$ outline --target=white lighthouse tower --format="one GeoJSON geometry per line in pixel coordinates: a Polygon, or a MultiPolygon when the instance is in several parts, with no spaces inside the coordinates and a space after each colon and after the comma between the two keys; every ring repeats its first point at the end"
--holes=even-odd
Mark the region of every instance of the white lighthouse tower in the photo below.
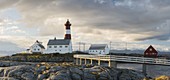
{"type": "Polygon", "coordinates": [[[70,29],[71,24],[67,18],[67,22],[65,23],[66,29],[66,33],[64,39],[67,39],[71,40],[71,29],[70,31],[71,27],[70,29]]]}

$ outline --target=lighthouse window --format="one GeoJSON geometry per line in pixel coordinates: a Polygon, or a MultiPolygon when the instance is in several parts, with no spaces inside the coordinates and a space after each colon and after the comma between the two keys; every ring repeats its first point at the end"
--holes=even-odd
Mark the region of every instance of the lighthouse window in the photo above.
{"type": "Polygon", "coordinates": [[[62,46],[59,47],[62,48],[62,46]]]}
{"type": "Polygon", "coordinates": [[[57,48],[57,46],[54,46],[54,48],[57,48]]]}
{"type": "Polygon", "coordinates": [[[39,48],[38,51],[40,50],[39,48]]]}
{"type": "Polygon", "coordinates": [[[68,46],[65,46],[66,49],[68,46]]]}

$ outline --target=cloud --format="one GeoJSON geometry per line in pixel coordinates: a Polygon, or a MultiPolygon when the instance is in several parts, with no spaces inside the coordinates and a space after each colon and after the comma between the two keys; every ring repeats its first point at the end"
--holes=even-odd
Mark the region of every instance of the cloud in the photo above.
{"type": "Polygon", "coordinates": [[[170,39],[170,34],[164,34],[162,35],[152,36],[150,37],[136,39],[140,41],[153,39],[159,40],[166,41],[170,39]]]}
{"type": "MultiPolygon", "coordinates": [[[[40,31],[39,35],[43,36],[58,34],[56,33],[61,34],[60,35],[64,33],[58,31],[54,31],[58,29],[61,30],[63,25],[58,25],[57,23],[58,19],[63,18],[68,19],[66,18],[71,18],[71,20],[75,22],[73,27],[88,27],[94,29],[94,28],[99,29],[105,29],[118,30],[126,32],[128,34],[142,34],[147,36],[145,37],[149,37],[147,35],[155,36],[155,34],[157,35],[164,34],[164,32],[157,30],[157,27],[160,26],[167,21],[170,17],[168,13],[169,13],[169,5],[166,5],[162,6],[160,5],[168,2],[167,0],[159,2],[161,1],[145,0],[140,1],[126,0],[87,0],[83,1],[75,0],[69,0],[65,1],[59,0],[49,0],[51,1],[43,0],[21,0],[15,6],[18,11],[21,12],[22,16],[22,21],[26,23],[26,26],[31,27],[36,27],[38,26],[40,31]],[[158,9],[161,9],[159,12],[158,9]],[[56,24],[54,24],[55,22],[56,20],[56,24]]],[[[81,30],[85,33],[86,31],[81,30]]]]}
{"type": "Polygon", "coordinates": [[[0,56],[9,55],[11,55],[17,52],[19,52],[23,50],[25,50],[25,49],[18,46],[17,44],[6,41],[0,41],[1,46],[0,47],[0,56]],[[3,46],[2,47],[2,45],[3,45],[3,46]]]}
{"type": "Polygon", "coordinates": [[[0,29],[2,36],[14,36],[22,40],[26,39],[25,41],[17,43],[19,40],[12,41],[20,45],[25,42],[26,43],[28,42],[27,47],[33,43],[30,43],[37,39],[42,39],[45,43],[51,38],[55,36],[58,38],[63,38],[64,34],[64,24],[68,18],[72,24],[72,31],[73,41],[80,41],[97,42],[120,41],[126,42],[139,41],[143,41],[152,39],[156,39],[166,41],[170,40],[168,35],[169,31],[170,15],[169,17],[170,9],[170,0],[161,0],[163,1],[157,0],[1,0],[0,3],[0,16],[4,16],[0,18],[0,29]],[[13,27],[17,26],[17,28],[13,27]],[[33,36],[32,38],[29,36],[33,36]],[[5,32],[8,31],[9,33],[5,32]]]}

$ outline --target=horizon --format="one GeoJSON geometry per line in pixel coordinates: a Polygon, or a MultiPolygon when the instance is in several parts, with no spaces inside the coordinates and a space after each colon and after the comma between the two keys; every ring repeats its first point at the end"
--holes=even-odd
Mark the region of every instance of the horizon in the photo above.
{"type": "Polygon", "coordinates": [[[118,50],[119,49],[125,50],[126,48],[129,50],[136,50],[147,49],[151,45],[159,51],[163,51],[170,52],[170,14],[169,16],[170,8],[170,0],[164,0],[163,1],[157,0],[138,0],[140,1],[132,0],[73,0],[16,0],[1,0],[0,3],[0,55],[9,55],[14,54],[12,52],[20,52],[30,47],[37,40],[41,41],[46,48],[49,39],[53,39],[55,37],[58,39],[64,39],[65,29],[64,25],[68,18],[72,24],[71,28],[72,38],[74,50],[78,50],[78,42],[83,42],[88,44],[97,44],[104,43],[109,45],[111,40],[112,44],[112,49],[118,50]]]}

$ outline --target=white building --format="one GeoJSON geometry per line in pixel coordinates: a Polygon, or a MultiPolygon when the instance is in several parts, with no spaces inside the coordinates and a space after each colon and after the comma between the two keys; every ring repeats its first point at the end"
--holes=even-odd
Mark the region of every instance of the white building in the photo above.
{"type": "Polygon", "coordinates": [[[92,44],[89,49],[89,54],[109,54],[110,49],[109,48],[107,44],[92,44]]]}
{"type": "Polygon", "coordinates": [[[48,44],[47,45],[47,50],[43,53],[62,53],[60,54],[68,53],[72,53],[72,49],[71,34],[71,26],[70,28],[71,24],[68,19],[66,23],[65,22],[65,27],[66,31],[64,39],[56,39],[56,38],[49,40],[48,44]]]}
{"type": "Polygon", "coordinates": [[[45,49],[45,48],[42,44],[42,42],[39,42],[38,40],[30,47],[29,52],[34,53],[43,53],[45,49]]]}
{"type": "Polygon", "coordinates": [[[68,53],[72,53],[72,44],[70,39],[57,39],[56,38],[49,40],[49,41],[47,45],[47,49],[45,53],[62,53],[60,54],[68,53]]]}

